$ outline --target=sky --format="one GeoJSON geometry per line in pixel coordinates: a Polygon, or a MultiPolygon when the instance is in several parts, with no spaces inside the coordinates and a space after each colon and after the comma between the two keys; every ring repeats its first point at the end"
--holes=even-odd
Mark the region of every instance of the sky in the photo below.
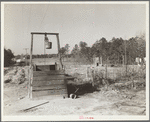
{"type": "MultiPolygon", "coordinates": [[[[133,37],[135,37],[138,33],[145,32],[146,28],[146,4],[4,4],[4,45],[7,49],[11,49],[15,55],[20,54],[25,54],[26,52],[23,48],[30,48],[26,51],[30,54],[31,36],[31,32],[40,32],[59,33],[60,47],[65,46],[65,44],[70,44],[70,52],[75,44],[79,44],[80,41],[84,41],[90,46],[98,40],[105,36],[107,41],[110,41],[113,37],[118,38],[122,37],[123,39],[133,37]]],[[[44,35],[33,35],[33,54],[40,54],[44,53],[44,35]]],[[[47,36],[52,43],[52,49],[46,49],[46,54],[58,53],[57,48],[57,41],[55,36],[51,35],[52,36],[47,36]]]]}

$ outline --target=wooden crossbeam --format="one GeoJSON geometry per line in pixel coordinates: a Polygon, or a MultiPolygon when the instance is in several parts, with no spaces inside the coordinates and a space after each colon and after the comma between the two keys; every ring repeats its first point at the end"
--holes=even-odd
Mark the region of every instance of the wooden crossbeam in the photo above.
{"type": "Polygon", "coordinates": [[[40,32],[31,32],[31,34],[36,34],[49,35],[59,35],[59,33],[48,33],[44,32],[46,33],[40,32]]]}

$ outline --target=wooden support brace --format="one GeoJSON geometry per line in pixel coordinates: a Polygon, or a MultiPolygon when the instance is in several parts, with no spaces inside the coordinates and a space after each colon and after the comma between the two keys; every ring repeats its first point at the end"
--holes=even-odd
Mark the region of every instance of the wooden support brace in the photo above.
{"type": "Polygon", "coordinates": [[[63,67],[61,59],[61,56],[59,50],[60,52],[60,44],[59,39],[59,35],[56,35],[58,47],[58,52],[60,65],[60,68],[62,71],[63,67]]]}

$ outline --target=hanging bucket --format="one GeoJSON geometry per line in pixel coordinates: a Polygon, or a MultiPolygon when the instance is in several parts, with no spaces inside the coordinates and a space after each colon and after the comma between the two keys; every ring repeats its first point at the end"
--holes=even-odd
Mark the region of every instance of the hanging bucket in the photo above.
{"type": "Polygon", "coordinates": [[[46,49],[51,49],[52,47],[52,42],[46,42],[46,49]]]}

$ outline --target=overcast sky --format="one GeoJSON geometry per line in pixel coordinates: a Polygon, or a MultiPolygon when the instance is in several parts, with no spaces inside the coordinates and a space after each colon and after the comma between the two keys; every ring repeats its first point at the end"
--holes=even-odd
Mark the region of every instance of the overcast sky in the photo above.
{"type": "MultiPolygon", "coordinates": [[[[60,43],[61,47],[68,43],[70,46],[70,50],[75,44],[79,44],[80,41],[86,41],[89,47],[96,41],[103,37],[105,37],[108,41],[112,39],[112,37],[121,38],[119,37],[125,38],[129,38],[135,36],[141,32],[145,32],[146,26],[146,4],[5,4],[4,9],[4,45],[7,49],[11,49],[15,54],[25,54],[25,50],[22,48],[30,48],[31,42],[31,32],[55,32],[59,33],[60,43]]],[[[40,35],[34,35],[33,54],[40,54],[44,53],[44,36],[40,35]]],[[[50,41],[52,41],[53,45],[53,49],[49,50],[46,50],[46,53],[57,53],[56,36],[48,36],[50,41]]],[[[27,53],[30,53],[29,49],[27,53]]]]}

